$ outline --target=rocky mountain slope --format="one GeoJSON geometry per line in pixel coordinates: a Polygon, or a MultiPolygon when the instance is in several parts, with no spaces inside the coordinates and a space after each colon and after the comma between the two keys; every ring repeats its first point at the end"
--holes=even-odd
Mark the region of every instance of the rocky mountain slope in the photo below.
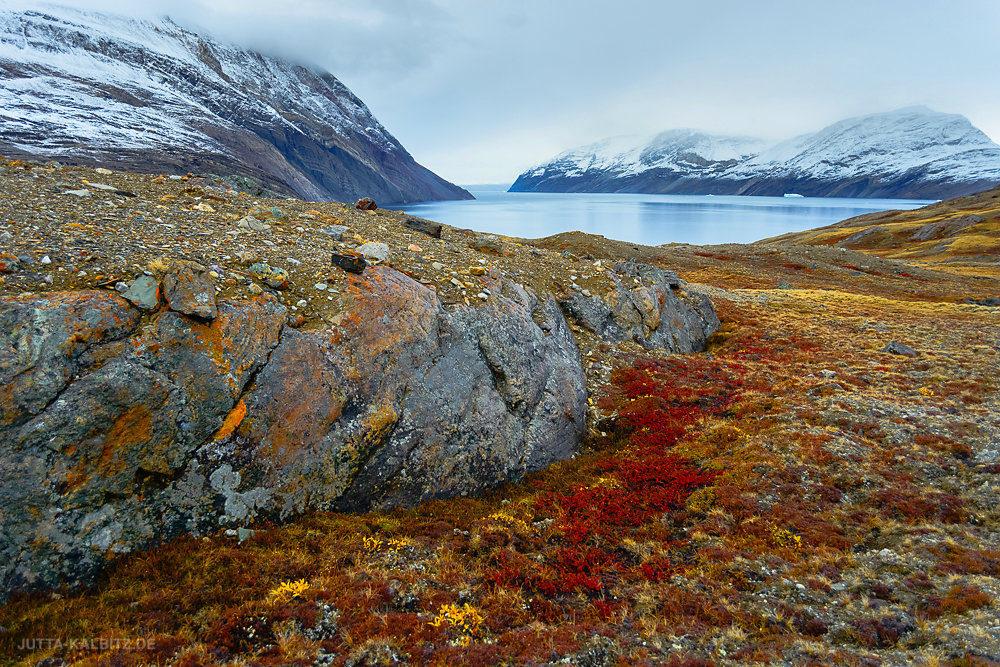
{"type": "Polygon", "coordinates": [[[787,193],[817,196],[905,198],[942,198],[968,194],[1000,184],[1000,148],[961,115],[939,113],[921,106],[844,120],[816,132],[773,145],[752,138],[719,136],[685,130],[666,132],[650,140],[628,139],[611,140],[570,151],[520,175],[511,188],[511,192],[632,192],[670,194],[723,194],[780,196],[787,193]]]}
{"type": "Polygon", "coordinates": [[[350,90],[330,74],[229,45],[184,29],[166,18],[153,22],[38,3],[31,9],[0,8],[0,152],[10,156],[33,155],[84,163],[107,163],[144,172],[237,174],[251,177],[272,190],[313,200],[350,200],[368,195],[384,202],[472,198],[465,191],[420,166],[350,90]]]}

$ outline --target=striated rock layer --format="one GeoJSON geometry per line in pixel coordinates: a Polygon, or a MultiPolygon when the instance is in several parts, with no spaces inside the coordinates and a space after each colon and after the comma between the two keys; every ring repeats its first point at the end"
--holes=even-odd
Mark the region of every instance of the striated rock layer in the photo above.
{"type": "MultiPolygon", "coordinates": [[[[489,279],[492,295],[482,307],[444,307],[433,290],[390,268],[375,266],[350,277],[347,299],[338,321],[325,332],[301,332],[286,326],[287,310],[270,296],[205,304],[210,276],[181,261],[163,281],[177,293],[155,312],[144,314],[119,295],[92,290],[0,299],[0,593],[91,580],[109,558],[180,535],[251,526],[261,520],[282,521],[309,509],[358,510],[416,504],[422,500],[477,493],[573,455],[584,432],[587,406],[586,381],[575,339],[555,297],[538,295],[521,285],[489,279]],[[186,279],[199,309],[177,289],[186,279]]],[[[643,322],[646,344],[681,351],[697,349],[718,322],[706,299],[697,317],[671,293],[671,274],[633,263],[619,268],[624,277],[642,272],[646,287],[623,288],[611,300],[651,299],[659,322],[643,322]]],[[[638,326],[622,308],[608,307],[604,336],[623,339],[638,326]]]]}

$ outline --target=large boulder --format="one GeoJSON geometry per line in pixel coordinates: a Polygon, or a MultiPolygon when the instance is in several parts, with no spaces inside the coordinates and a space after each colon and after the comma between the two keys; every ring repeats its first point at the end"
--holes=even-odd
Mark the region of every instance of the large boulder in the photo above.
{"type": "Polygon", "coordinates": [[[573,455],[585,429],[585,379],[576,345],[557,303],[517,285],[494,284],[494,295],[483,307],[444,307],[433,291],[389,268],[371,267],[352,277],[341,320],[324,332],[301,332],[285,327],[286,309],[270,297],[238,302],[219,299],[217,316],[210,321],[161,308],[141,324],[139,311],[117,295],[90,291],[0,300],[0,593],[90,580],[110,557],[184,534],[197,535],[265,520],[283,520],[307,509],[360,509],[414,504],[426,499],[476,493],[573,455]]]}
{"type": "Polygon", "coordinates": [[[560,304],[565,312],[583,327],[603,339],[613,343],[631,340],[650,350],[659,349],[677,353],[688,353],[703,350],[708,337],[721,326],[712,302],[703,294],[683,289],[684,285],[674,272],[632,261],[617,264],[608,274],[613,287],[606,294],[586,296],[580,292],[573,292],[560,298],[560,304]]]}

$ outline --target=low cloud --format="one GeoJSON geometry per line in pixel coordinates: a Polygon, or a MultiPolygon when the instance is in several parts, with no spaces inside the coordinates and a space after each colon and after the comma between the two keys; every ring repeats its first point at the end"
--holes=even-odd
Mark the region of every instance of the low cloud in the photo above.
{"type": "Polygon", "coordinates": [[[994,85],[1000,43],[991,32],[1000,22],[1000,5],[989,0],[829,1],[806,3],[781,0],[765,3],[719,0],[710,3],[564,0],[481,3],[464,0],[302,0],[284,3],[255,0],[178,0],[168,3],[144,1],[72,0],[60,4],[147,17],[168,15],[183,26],[207,32],[220,39],[328,70],[352,88],[419,161],[450,179],[461,182],[511,181],[520,171],[562,150],[610,136],[685,127],[780,138],[811,130],[848,116],[917,104],[964,115],[993,137],[1000,138],[1000,93],[994,85]]]}

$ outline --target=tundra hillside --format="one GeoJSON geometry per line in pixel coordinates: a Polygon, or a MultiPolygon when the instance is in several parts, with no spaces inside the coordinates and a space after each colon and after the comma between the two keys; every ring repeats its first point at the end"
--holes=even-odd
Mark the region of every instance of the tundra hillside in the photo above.
{"type": "MultiPolygon", "coordinates": [[[[250,198],[209,177],[170,178],[4,161],[0,175],[3,279],[0,297],[14,311],[44,299],[116,299],[115,285],[151,299],[158,314],[119,318],[129,350],[73,338],[102,352],[73,360],[99,369],[140,354],[156,370],[167,333],[232,328],[234,304],[248,303],[288,341],[258,352],[204,337],[206,347],[234,360],[221,386],[235,405],[218,423],[187,420],[224,444],[254,440],[257,427],[290,416],[302,427],[272,450],[235,448],[185,464],[211,466],[220,505],[204,506],[242,520],[209,531],[194,518],[180,538],[126,554],[74,580],[68,569],[101,541],[72,552],[38,539],[15,546],[61,559],[63,589],[24,582],[0,609],[0,654],[8,664],[546,664],[731,664],[752,662],[987,665],[1000,660],[1000,516],[997,505],[1000,446],[997,281],[989,265],[894,259],[831,245],[641,246],[573,232],[535,241],[483,236],[375,208],[250,198]],[[498,466],[461,465],[451,499],[433,495],[439,453],[421,449],[415,459],[396,463],[410,487],[349,470],[342,479],[381,502],[282,514],[281,498],[296,506],[296,489],[272,484],[320,426],[301,420],[308,403],[293,402],[269,422],[255,408],[261,386],[309,374],[305,364],[276,365],[276,355],[309,352],[298,337],[339,330],[358,339],[354,360],[372,343],[387,345],[374,368],[393,370],[385,355],[410,364],[414,341],[368,330],[415,311],[421,340],[461,324],[483,342],[468,367],[503,398],[495,413],[506,430],[484,436],[553,443],[583,435],[577,454],[543,449],[554,464],[513,453],[498,466]],[[141,288],[146,278],[165,291],[186,275],[213,293],[189,305],[217,310],[183,317],[141,288]],[[543,355],[546,388],[532,388],[513,348],[543,355]],[[486,314],[526,337],[520,346],[491,347],[486,314]],[[240,494],[237,464],[269,495],[240,494]],[[402,487],[427,500],[413,508],[391,501],[402,487]],[[372,264],[359,275],[342,269],[362,260],[372,264]],[[563,412],[546,410],[560,396],[563,412]]],[[[79,500],[99,516],[100,506],[147,500],[180,483],[171,465],[123,479],[112,464],[122,453],[113,449],[83,456],[44,497],[45,506],[72,515],[79,500]]],[[[408,429],[365,373],[344,383],[332,347],[314,355],[328,388],[356,384],[382,448],[408,429]]],[[[19,439],[37,438],[27,425],[53,423],[52,438],[77,431],[64,396],[32,408],[62,421],[34,421],[7,402],[19,439]]],[[[0,353],[13,359],[35,333],[21,325],[21,339],[3,338],[0,353]]],[[[17,474],[10,440],[3,441],[6,489],[17,474]]],[[[88,380],[67,364],[69,388],[88,380]]],[[[332,404],[317,420],[337,421],[341,409],[332,404]]],[[[42,309],[28,322],[47,323],[42,309]]]]}

